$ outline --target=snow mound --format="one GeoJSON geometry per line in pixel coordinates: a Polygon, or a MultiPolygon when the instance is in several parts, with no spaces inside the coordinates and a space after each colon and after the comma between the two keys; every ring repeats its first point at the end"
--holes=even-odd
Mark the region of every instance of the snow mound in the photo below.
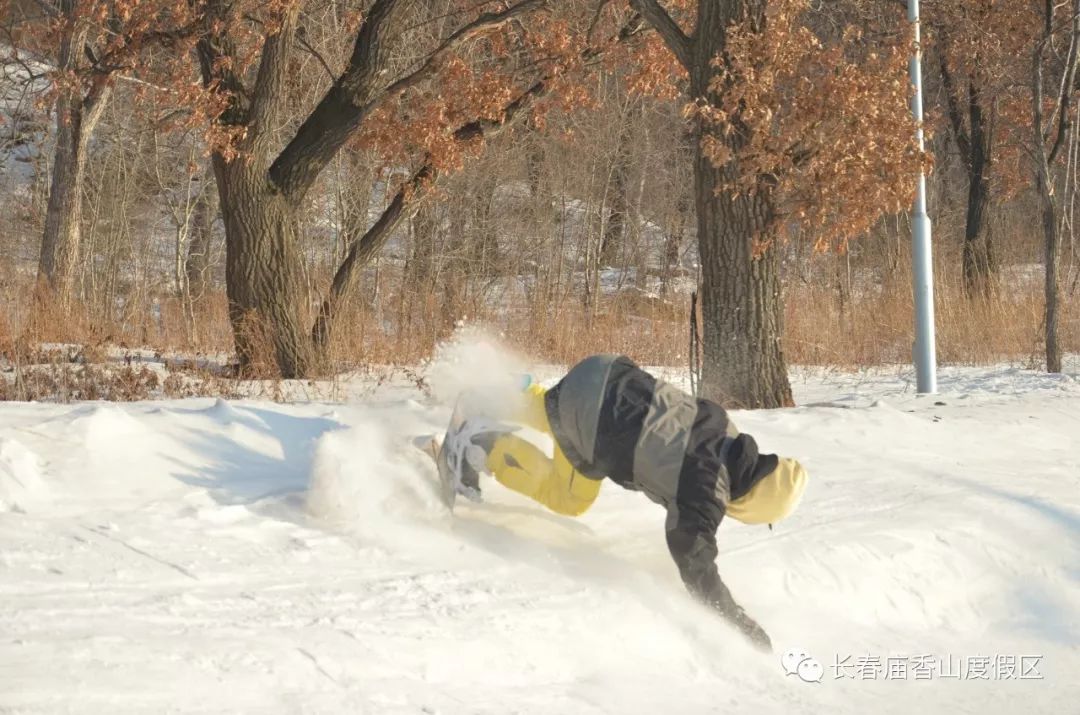
{"type": "Polygon", "coordinates": [[[0,438],[0,513],[8,511],[20,512],[24,513],[30,511],[33,506],[42,502],[46,494],[46,488],[42,478],[37,456],[17,440],[0,438]]]}

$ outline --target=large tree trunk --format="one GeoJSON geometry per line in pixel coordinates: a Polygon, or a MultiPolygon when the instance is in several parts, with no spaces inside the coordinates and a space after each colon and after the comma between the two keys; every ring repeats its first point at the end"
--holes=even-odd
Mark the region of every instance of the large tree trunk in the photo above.
{"type": "MultiPolygon", "coordinates": [[[[701,308],[703,319],[703,357],[701,395],[730,407],[753,408],[773,408],[794,404],[781,345],[783,314],[778,252],[773,231],[774,209],[768,186],[762,185],[756,193],[738,192],[731,188],[738,169],[739,131],[722,138],[717,127],[699,122],[696,134],[695,189],[699,250],[702,268],[701,308]],[[709,132],[716,132],[712,139],[727,142],[735,158],[722,167],[714,167],[702,146],[709,132]]],[[[700,2],[691,73],[691,97],[710,97],[709,83],[716,70],[710,62],[723,53],[725,29],[732,20],[750,16],[763,23],[765,1],[759,0],[730,3],[704,2],[700,2]]]]}
{"type": "MultiPolygon", "coordinates": [[[[104,109],[110,91],[104,81],[94,81],[86,96],[78,84],[60,87],[55,107],[56,137],[52,178],[48,200],[38,268],[38,284],[64,303],[70,298],[75,270],[79,257],[81,206],[88,140],[104,109]]],[[[62,38],[58,60],[58,69],[72,72],[79,66],[87,36],[86,23],[69,19],[73,26],[62,38]]],[[[64,11],[69,14],[73,11],[69,3],[65,3],[64,11]]]]}
{"type": "Polygon", "coordinates": [[[241,372],[266,372],[275,364],[283,378],[305,377],[311,370],[312,347],[307,333],[302,327],[300,309],[303,300],[302,259],[297,246],[297,224],[294,206],[270,184],[264,165],[240,158],[229,162],[216,153],[214,163],[222,213],[226,228],[226,278],[230,320],[233,327],[241,372]]]}
{"type": "Polygon", "coordinates": [[[778,252],[774,245],[755,252],[755,241],[769,240],[772,207],[766,195],[735,194],[724,188],[726,182],[725,170],[715,168],[707,157],[699,156],[695,166],[695,184],[699,246],[702,269],[701,305],[703,320],[703,361],[701,395],[730,407],[749,408],[768,408],[792,405],[792,396],[781,346],[783,318],[778,252]]]}
{"type": "Polygon", "coordinates": [[[989,174],[991,163],[993,135],[992,118],[996,111],[993,97],[986,99],[979,87],[979,79],[976,73],[969,73],[966,82],[967,103],[966,110],[961,107],[946,48],[942,46],[939,50],[939,63],[951,132],[962,157],[969,184],[964,241],[962,255],[962,274],[966,294],[970,297],[987,296],[992,288],[996,267],[990,233],[987,229],[987,211],[989,204],[989,174]],[[984,110],[989,104],[990,118],[984,110]]]}

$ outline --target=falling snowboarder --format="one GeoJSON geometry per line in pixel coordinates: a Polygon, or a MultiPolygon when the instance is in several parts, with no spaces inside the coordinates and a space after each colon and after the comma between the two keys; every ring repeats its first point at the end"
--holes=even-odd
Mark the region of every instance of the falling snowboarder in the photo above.
{"type": "Polygon", "coordinates": [[[690,593],[719,612],[759,647],[771,649],[769,636],[735,601],[718,574],[715,533],[724,514],[747,524],[772,524],[794,511],[805,489],[807,473],[798,461],[760,454],[752,436],[739,433],[721,405],[696,398],[654,377],[623,356],[595,355],[577,364],[551,389],[531,384],[511,421],[552,436],[555,445],[552,458],[509,428],[459,409],[442,446],[458,490],[472,499],[480,498],[479,472],[491,473],[503,485],[533,499],[559,514],[574,516],[584,513],[596,499],[605,476],[627,489],[640,491],[667,509],[666,533],[669,550],[690,593]]]}

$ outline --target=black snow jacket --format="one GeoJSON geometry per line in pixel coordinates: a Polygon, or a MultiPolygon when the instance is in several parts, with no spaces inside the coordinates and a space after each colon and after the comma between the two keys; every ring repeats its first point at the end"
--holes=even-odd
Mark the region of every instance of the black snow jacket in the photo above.
{"type": "Polygon", "coordinates": [[[646,372],[625,356],[595,355],[575,365],[545,396],[545,406],[555,439],[576,470],[593,479],[609,478],[623,487],[641,492],[667,509],[666,529],[668,546],[689,591],[723,613],[759,642],[768,640],[763,631],[735,603],[717,571],[715,534],[729,501],[740,498],[777,466],[777,455],[760,455],[754,438],[738,431],[725,410],[714,402],[693,397],[646,372]]]}

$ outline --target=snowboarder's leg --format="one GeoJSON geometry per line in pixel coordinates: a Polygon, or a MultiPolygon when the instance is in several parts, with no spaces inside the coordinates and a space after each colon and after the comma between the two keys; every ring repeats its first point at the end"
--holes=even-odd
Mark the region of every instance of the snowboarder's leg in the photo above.
{"type": "Polygon", "coordinates": [[[493,438],[488,449],[487,467],[499,482],[508,488],[531,498],[557,513],[573,516],[580,515],[590,507],[599,492],[600,481],[588,478],[574,470],[563,453],[556,446],[554,459],[548,457],[535,445],[513,434],[502,434],[493,438]]]}

